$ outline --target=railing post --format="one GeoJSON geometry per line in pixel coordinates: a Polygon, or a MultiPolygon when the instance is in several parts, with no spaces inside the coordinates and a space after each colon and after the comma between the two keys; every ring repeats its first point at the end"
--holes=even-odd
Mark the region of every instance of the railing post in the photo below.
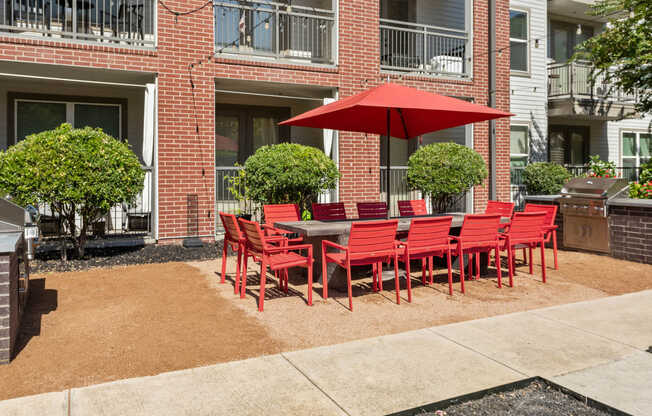
{"type": "Polygon", "coordinates": [[[71,2],[72,16],[72,27],[73,39],[77,39],[77,3],[74,1],[71,2]]]}
{"type": "Polygon", "coordinates": [[[275,32],[275,55],[278,60],[280,57],[280,38],[279,33],[280,25],[280,21],[279,4],[275,5],[275,14],[274,18],[275,20],[274,24],[275,28],[274,34],[275,32]]]}
{"type": "Polygon", "coordinates": [[[423,35],[423,51],[422,49],[423,55],[422,63],[423,67],[423,71],[425,72],[427,63],[426,64],[427,56],[427,27],[425,26],[424,25],[422,37],[423,35]]]}
{"type": "Polygon", "coordinates": [[[569,75],[569,85],[568,87],[571,100],[573,99],[574,95],[574,68],[574,64],[572,61],[568,67],[569,75]]]}

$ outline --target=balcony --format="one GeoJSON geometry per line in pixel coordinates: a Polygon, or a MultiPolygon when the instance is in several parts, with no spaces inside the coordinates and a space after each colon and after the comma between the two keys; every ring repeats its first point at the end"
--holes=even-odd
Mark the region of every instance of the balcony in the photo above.
{"type": "Polygon", "coordinates": [[[217,56],[226,54],[245,55],[287,61],[291,61],[312,64],[334,64],[335,50],[334,32],[335,22],[335,14],[333,10],[305,6],[301,5],[269,2],[218,2],[214,2],[215,24],[215,47],[217,56]]]}
{"type": "Polygon", "coordinates": [[[590,77],[592,69],[590,64],[572,61],[564,64],[549,64],[548,69],[548,80],[549,117],[556,117],[592,119],[608,121],[637,116],[634,107],[637,96],[626,94],[622,90],[605,80],[604,74],[593,82],[590,77]]]}
{"type": "Polygon", "coordinates": [[[109,46],[155,47],[156,8],[155,0],[0,0],[0,32],[14,36],[42,39],[92,43],[98,43],[109,46]]]}
{"type": "Polygon", "coordinates": [[[388,19],[380,19],[380,49],[381,69],[385,70],[415,73],[419,74],[445,76],[464,77],[470,76],[470,66],[467,61],[469,50],[469,33],[463,30],[388,19]]]}

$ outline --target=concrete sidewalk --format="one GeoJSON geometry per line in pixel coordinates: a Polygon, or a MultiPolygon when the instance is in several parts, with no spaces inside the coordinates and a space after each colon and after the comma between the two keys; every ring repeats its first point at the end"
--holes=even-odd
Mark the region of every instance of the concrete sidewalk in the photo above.
{"type": "Polygon", "coordinates": [[[635,415],[652,415],[652,354],[644,351],[652,345],[652,290],[631,294],[512,314],[300,351],[110,383],[0,402],[0,415],[251,415],[255,414],[318,415],[379,415],[403,410],[537,375],[544,377],[594,399],[635,415]]]}

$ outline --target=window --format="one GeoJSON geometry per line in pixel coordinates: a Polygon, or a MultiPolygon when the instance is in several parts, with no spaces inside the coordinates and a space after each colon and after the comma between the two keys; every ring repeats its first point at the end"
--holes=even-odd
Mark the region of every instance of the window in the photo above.
{"type": "Polygon", "coordinates": [[[512,71],[529,72],[529,50],[528,46],[529,36],[529,28],[528,13],[524,11],[510,10],[510,68],[512,71]]]}
{"type": "Polygon", "coordinates": [[[510,168],[512,171],[523,168],[528,164],[529,156],[529,126],[525,125],[512,125],[510,128],[510,168]]]}
{"type": "Polygon", "coordinates": [[[82,128],[88,126],[95,128],[102,128],[104,132],[118,139],[122,139],[126,122],[123,118],[127,100],[113,99],[107,99],[108,102],[98,102],[102,99],[88,99],[95,102],[83,102],[84,98],[54,97],[30,95],[19,96],[15,93],[9,102],[14,106],[11,112],[14,122],[9,124],[10,133],[9,138],[15,142],[21,141],[31,134],[53,129],[66,122],[77,128],[82,128]]]}
{"type": "Polygon", "coordinates": [[[580,25],[567,23],[563,22],[551,21],[550,26],[550,33],[551,39],[549,43],[549,57],[557,62],[562,63],[568,61],[573,55],[579,45],[589,38],[593,37],[594,31],[593,27],[588,25],[580,25]],[[580,32],[578,35],[578,27],[580,32]]]}
{"type": "Polygon", "coordinates": [[[624,169],[623,176],[633,181],[637,179],[637,168],[646,163],[652,158],[652,134],[635,132],[623,132],[622,136],[621,145],[622,167],[630,169],[624,169]]]}

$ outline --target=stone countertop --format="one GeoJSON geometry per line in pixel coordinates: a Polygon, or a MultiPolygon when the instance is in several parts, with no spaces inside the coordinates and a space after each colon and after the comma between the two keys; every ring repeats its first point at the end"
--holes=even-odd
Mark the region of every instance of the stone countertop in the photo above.
{"type": "Polygon", "coordinates": [[[610,206],[621,206],[641,208],[645,208],[652,209],[652,199],[644,199],[622,198],[614,198],[606,203],[610,206]]]}
{"type": "MultiPolygon", "coordinates": [[[[323,221],[311,220],[309,221],[277,222],[273,225],[278,228],[296,233],[308,237],[333,236],[348,234],[352,223],[356,221],[374,221],[372,220],[358,220],[336,221],[323,221]]],[[[404,232],[409,230],[412,218],[427,218],[433,216],[418,216],[412,217],[393,218],[398,220],[397,232],[404,232]]],[[[464,219],[465,213],[450,213],[436,216],[448,215],[452,216],[453,220],[451,226],[452,228],[461,227],[464,219]]],[[[501,220],[502,223],[508,223],[510,218],[504,217],[501,220]]]]}
{"type": "Polygon", "coordinates": [[[15,233],[0,233],[0,253],[13,253],[16,249],[20,241],[22,236],[22,232],[15,233]]]}

